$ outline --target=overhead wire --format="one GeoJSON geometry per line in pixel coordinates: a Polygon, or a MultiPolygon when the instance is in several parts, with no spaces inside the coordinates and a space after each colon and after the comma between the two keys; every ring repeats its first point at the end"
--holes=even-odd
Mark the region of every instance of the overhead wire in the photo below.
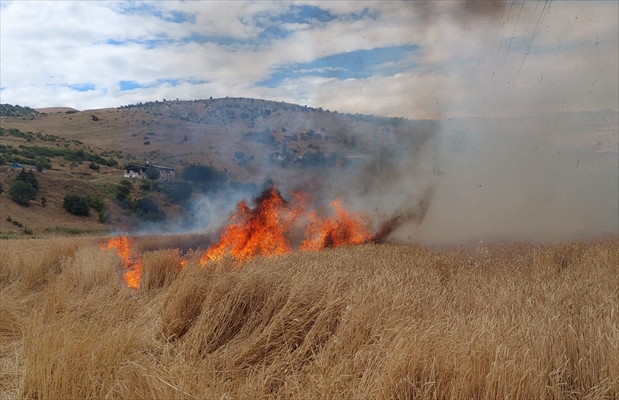
{"type": "Polygon", "coordinates": [[[545,0],[544,6],[541,13],[536,27],[532,35],[528,46],[519,68],[517,72],[516,77],[512,84],[511,89],[513,89],[528,55],[530,52],[533,43],[541,28],[542,23],[545,16],[548,12],[550,10],[550,6],[551,0],[545,0]]]}

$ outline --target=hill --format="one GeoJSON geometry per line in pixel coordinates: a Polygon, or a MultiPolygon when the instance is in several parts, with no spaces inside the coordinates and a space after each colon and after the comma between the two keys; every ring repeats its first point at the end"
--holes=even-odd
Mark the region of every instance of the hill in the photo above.
{"type": "MultiPolygon", "coordinates": [[[[299,173],[309,176],[325,169],[351,164],[357,160],[374,158],[386,152],[394,156],[417,143],[423,143],[435,130],[435,122],[345,114],[279,102],[240,98],[227,98],[192,101],[167,101],[130,105],[115,109],[84,110],[61,109],[33,111],[28,118],[10,113],[0,117],[0,159],[3,177],[0,181],[5,189],[0,210],[4,216],[0,226],[0,234],[19,233],[6,217],[19,221],[37,235],[47,232],[60,232],[80,226],[83,231],[114,229],[135,225],[135,216],[118,206],[115,197],[116,187],[125,171],[121,167],[130,164],[155,164],[175,169],[180,174],[186,166],[194,164],[204,165],[226,174],[227,187],[255,189],[267,178],[284,185],[297,186],[299,173]],[[46,165],[39,177],[42,183],[39,195],[46,198],[46,206],[42,207],[38,198],[27,209],[7,200],[7,191],[16,172],[8,166],[12,163],[46,165]],[[61,206],[64,195],[72,192],[89,193],[103,198],[107,208],[107,224],[100,224],[95,217],[77,218],[65,213],[61,206]],[[397,148],[394,143],[407,144],[397,148]]],[[[150,197],[168,217],[180,217],[188,211],[165,194],[165,185],[155,187],[161,190],[143,193],[137,189],[137,181],[133,191],[136,198],[150,197]]],[[[193,192],[213,191],[198,185],[194,183],[193,192]]]]}
{"type": "Polygon", "coordinates": [[[573,149],[612,158],[617,152],[617,140],[613,132],[617,111],[568,113],[539,117],[513,118],[450,118],[443,121],[419,120],[350,114],[281,102],[243,98],[224,98],[189,101],[159,101],[129,105],[114,109],[78,110],[61,108],[36,110],[26,107],[3,105],[0,120],[0,182],[5,190],[0,196],[0,236],[24,235],[24,226],[36,235],[64,233],[96,232],[149,226],[158,216],[166,215],[164,230],[199,228],[208,212],[211,218],[221,218],[240,197],[255,195],[265,180],[271,180],[290,190],[302,188],[328,200],[323,194],[351,196],[357,199],[383,196],[381,205],[394,206],[387,196],[392,192],[403,198],[402,189],[412,184],[399,181],[407,176],[428,179],[442,171],[436,162],[428,167],[430,172],[420,170],[419,160],[457,157],[468,152],[478,138],[489,137],[496,132],[517,137],[521,131],[555,140],[559,152],[573,149]],[[127,165],[147,166],[151,164],[168,167],[176,171],[177,183],[155,182],[149,189],[134,181],[126,202],[118,201],[118,187],[127,165]],[[22,207],[9,200],[8,192],[17,171],[9,167],[11,163],[39,165],[41,189],[29,207],[22,207]],[[77,217],[66,213],[62,206],[64,196],[71,193],[88,194],[101,198],[106,208],[104,219],[94,212],[89,217],[77,217]],[[224,174],[224,183],[181,180],[183,171],[194,163],[224,174]],[[137,203],[146,197],[158,207],[149,216],[137,203]],[[441,147],[430,145],[441,133],[441,147]]]}

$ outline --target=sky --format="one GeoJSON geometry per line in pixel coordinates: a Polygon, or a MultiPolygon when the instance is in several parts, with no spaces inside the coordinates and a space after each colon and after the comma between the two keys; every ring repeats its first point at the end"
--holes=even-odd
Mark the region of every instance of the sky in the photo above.
{"type": "Polygon", "coordinates": [[[417,1],[300,1],[296,2],[238,1],[10,1],[0,0],[0,102],[35,107],[73,107],[80,110],[111,107],[164,99],[186,100],[227,97],[248,97],[282,101],[344,112],[416,118],[440,118],[476,116],[515,116],[619,108],[618,49],[619,3],[615,1],[459,1],[439,2],[417,1]]]}

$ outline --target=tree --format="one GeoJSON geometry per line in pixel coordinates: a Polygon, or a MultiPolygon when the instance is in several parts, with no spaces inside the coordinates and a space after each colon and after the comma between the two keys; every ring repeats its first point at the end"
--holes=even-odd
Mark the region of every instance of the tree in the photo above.
{"type": "Polygon", "coordinates": [[[174,203],[181,204],[189,200],[192,194],[193,190],[192,186],[186,182],[176,182],[172,183],[167,183],[162,187],[163,191],[169,200],[174,203]]]}
{"type": "Polygon", "coordinates": [[[160,173],[159,169],[158,169],[153,166],[148,166],[145,172],[147,178],[154,181],[155,180],[159,179],[160,175],[160,173]]]}
{"type": "Polygon", "coordinates": [[[152,183],[151,182],[146,180],[142,180],[140,183],[140,189],[143,191],[150,191],[152,187],[152,183]]]}
{"type": "Polygon", "coordinates": [[[32,171],[26,172],[23,168],[18,174],[15,179],[17,181],[22,181],[26,183],[27,183],[34,188],[35,192],[39,190],[39,185],[38,181],[36,177],[32,171]]]}
{"type": "Polygon", "coordinates": [[[30,184],[21,180],[16,179],[10,188],[8,193],[12,200],[18,204],[24,206],[29,207],[29,200],[33,200],[36,198],[37,190],[30,184]]]}
{"type": "Polygon", "coordinates": [[[85,197],[75,194],[66,194],[63,199],[63,208],[68,212],[74,215],[81,216],[89,216],[89,208],[88,203],[85,197]]]}
{"type": "Polygon", "coordinates": [[[218,185],[225,183],[228,179],[226,171],[220,171],[215,168],[211,166],[208,166],[193,164],[190,165],[185,167],[182,173],[182,179],[189,181],[199,182],[204,183],[209,183],[213,184],[218,185]]]}

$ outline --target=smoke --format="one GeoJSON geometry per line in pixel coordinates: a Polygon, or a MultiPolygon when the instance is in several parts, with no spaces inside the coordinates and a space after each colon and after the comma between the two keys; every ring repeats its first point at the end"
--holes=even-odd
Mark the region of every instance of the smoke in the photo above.
{"type": "Polygon", "coordinates": [[[445,127],[445,142],[452,146],[444,146],[444,174],[437,182],[431,206],[422,225],[405,225],[393,234],[398,240],[415,242],[426,245],[449,245],[467,243],[527,240],[550,242],[589,239],[619,233],[619,191],[617,147],[617,138],[610,133],[602,140],[593,141],[589,148],[571,142],[579,137],[573,133],[592,128],[585,120],[584,116],[601,118],[605,115],[618,113],[607,111],[571,116],[567,113],[535,118],[502,120],[498,119],[460,119],[445,127]],[[604,143],[611,144],[607,152],[600,151],[604,143]],[[574,126],[568,130],[565,120],[574,126]]]}
{"type": "MultiPolygon", "coordinates": [[[[337,127],[337,137],[356,142],[346,144],[347,166],[283,170],[266,162],[253,164],[260,176],[274,178],[285,197],[298,189],[310,194],[318,205],[339,198],[354,211],[369,211],[375,223],[373,241],[396,240],[426,244],[454,245],[466,242],[516,240],[563,241],[616,233],[619,229],[619,190],[617,180],[617,139],[611,131],[598,141],[611,149],[606,153],[585,144],[586,136],[606,127],[595,122],[582,122],[588,118],[617,120],[616,111],[575,116],[564,113],[528,118],[452,118],[451,112],[455,105],[469,102],[479,105],[488,101],[479,94],[493,93],[495,102],[487,107],[510,115],[511,105],[518,103],[533,114],[543,106],[544,100],[526,92],[506,92],[499,96],[485,88],[468,87],[467,74],[475,75],[475,82],[480,82],[476,59],[473,68],[468,63],[472,55],[466,56],[467,49],[473,48],[475,57],[506,62],[512,40],[508,37],[520,24],[532,28],[520,46],[531,47],[551,2],[540,2],[530,6],[524,3],[470,0],[453,2],[410,2],[394,5],[382,4],[385,10],[410,15],[411,32],[458,32],[463,40],[449,51],[460,54],[440,72],[453,74],[459,88],[469,89],[451,92],[442,88],[420,91],[402,100],[411,109],[422,104],[432,111],[433,120],[415,120],[392,119],[387,122],[370,118],[371,124],[364,125],[363,118],[348,115],[330,116],[328,127],[337,127]],[[483,37],[489,30],[497,33],[496,37],[483,37]],[[582,143],[569,142],[571,138],[584,138],[582,143]]],[[[251,190],[225,192],[199,200],[192,208],[193,228],[214,232],[223,226],[238,200],[253,198],[258,192],[259,184],[251,190]]],[[[434,60],[444,60],[444,48],[428,46],[420,49],[419,61],[427,65],[429,80],[434,60]]],[[[318,128],[309,116],[299,113],[288,130],[295,133],[318,128]]],[[[511,82],[518,76],[527,55],[506,66],[505,74],[511,82]]],[[[271,122],[257,121],[256,131],[268,128],[271,122]]],[[[484,65],[488,76],[493,73],[487,61],[484,65]]]]}

